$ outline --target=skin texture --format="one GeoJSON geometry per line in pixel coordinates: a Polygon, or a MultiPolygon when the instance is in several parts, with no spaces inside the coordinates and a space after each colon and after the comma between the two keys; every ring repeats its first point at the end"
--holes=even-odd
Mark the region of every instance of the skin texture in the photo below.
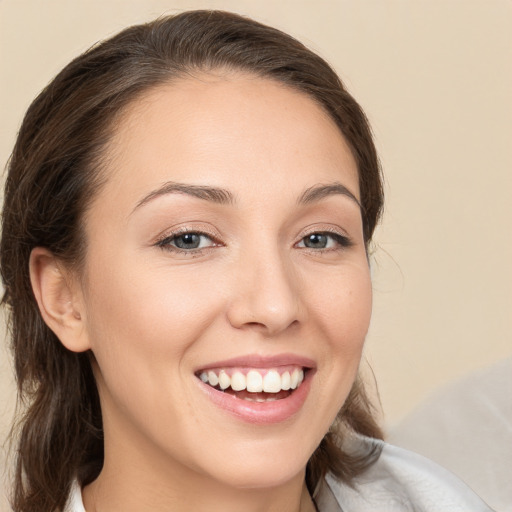
{"type": "Polygon", "coordinates": [[[85,217],[87,251],[83,275],[75,276],[42,248],[32,253],[31,268],[34,290],[46,321],[68,348],[75,351],[92,350],[104,417],[105,465],[98,479],[83,491],[87,512],[147,510],[292,511],[314,509],[304,486],[304,467],[344,402],[356,375],[371,313],[371,285],[358,202],[344,194],[333,193],[299,205],[299,199],[310,187],[340,183],[359,198],[357,167],[351,153],[336,125],[312,99],[280,84],[252,76],[222,73],[189,78],[152,90],[130,106],[118,122],[105,159],[107,180],[85,217]],[[245,421],[212,403],[194,372],[214,362],[246,355],[273,356],[285,353],[310,358],[315,364],[309,392],[300,410],[282,422],[261,425],[245,421]],[[232,198],[224,204],[182,193],[151,194],[167,182],[224,188],[232,198]],[[178,229],[206,233],[198,250],[177,250],[171,237],[178,229]],[[305,248],[305,235],[329,232],[326,248],[305,248]],[[336,240],[338,234],[352,241],[346,248],[336,240]]]}

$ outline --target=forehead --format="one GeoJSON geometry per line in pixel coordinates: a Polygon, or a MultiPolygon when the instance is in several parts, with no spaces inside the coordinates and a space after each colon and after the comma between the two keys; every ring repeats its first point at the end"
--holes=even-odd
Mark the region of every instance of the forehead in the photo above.
{"type": "Polygon", "coordinates": [[[147,92],[130,104],[119,118],[107,151],[107,187],[119,191],[117,182],[130,180],[132,190],[140,193],[145,189],[157,186],[169,180],[220,186],[238,191],[273,187],[291,189],[296,184],[302,188],[323,182],[342,181],[359,198],[357,167],[350,149],[339,129],[322,107],[306,94],[274,81],[246,74],[225,73],[221,74],[204,74],[178,80],[157,87],[147,92]]]}

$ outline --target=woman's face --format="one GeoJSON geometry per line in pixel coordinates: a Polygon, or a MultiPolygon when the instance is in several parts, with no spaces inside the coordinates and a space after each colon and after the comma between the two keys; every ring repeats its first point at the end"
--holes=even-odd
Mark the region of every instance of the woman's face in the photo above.
{"type": "Polygon", "coordinates": [[[156,468],[170,474],[214,480],[238,487],[275,486],[300,474],[348,395],[357,371],[371,310],[371,285],[362,231],[357,170],[354,158],[335,124],[312,99],[280,84],[252,76],[231,74],[223,76],[204,75],[158,87],[130,106],[119,122],[105,158],[107,180],[84,219],[88,246],[81,292],[83,331],[97,361],[96,372],[104,416],[106,464],[123,467],[125,461],[146,475],[156,468]]]}

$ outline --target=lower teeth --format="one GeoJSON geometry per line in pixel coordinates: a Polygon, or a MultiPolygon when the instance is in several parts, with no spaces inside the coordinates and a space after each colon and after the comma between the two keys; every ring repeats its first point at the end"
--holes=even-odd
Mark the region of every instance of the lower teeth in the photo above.
{"type": "Polygon", "coordinates": [[[246,397],[241,399],[251,402],[257,402],[259,403],[276,401],[277,399],[278,398],[271,397],[266,399],[260,398],[254,398],[246,397]]]}
{"type": "Polygon", "coordinates": [[[216,389],[239,399],[251,402],[256,402],[260,403],[271,402],[286,398],[291,394],[292,390],[286,391],[281,391],[278,393],[273,394],[265,392],[256,392],[252,393],[245,390],[241,391],[233,391],[230,387],[225,390],[221,390],[217,385],[216,389]]]}

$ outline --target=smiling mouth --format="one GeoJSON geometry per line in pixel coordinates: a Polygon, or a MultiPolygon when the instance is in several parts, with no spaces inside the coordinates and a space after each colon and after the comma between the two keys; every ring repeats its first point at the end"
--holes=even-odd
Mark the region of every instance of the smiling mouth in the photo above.
{"type": "Polygon", "coordinates": [[[307,368],[293,365],[283,367],[266,369],[256,368],[223,368],[203,370],[195,374],[205,384],[217,390],[233,396],[239,399],[251,402],[269,402],[283,399],[289,396],[300,387],[304,379],[307,368]]]}

